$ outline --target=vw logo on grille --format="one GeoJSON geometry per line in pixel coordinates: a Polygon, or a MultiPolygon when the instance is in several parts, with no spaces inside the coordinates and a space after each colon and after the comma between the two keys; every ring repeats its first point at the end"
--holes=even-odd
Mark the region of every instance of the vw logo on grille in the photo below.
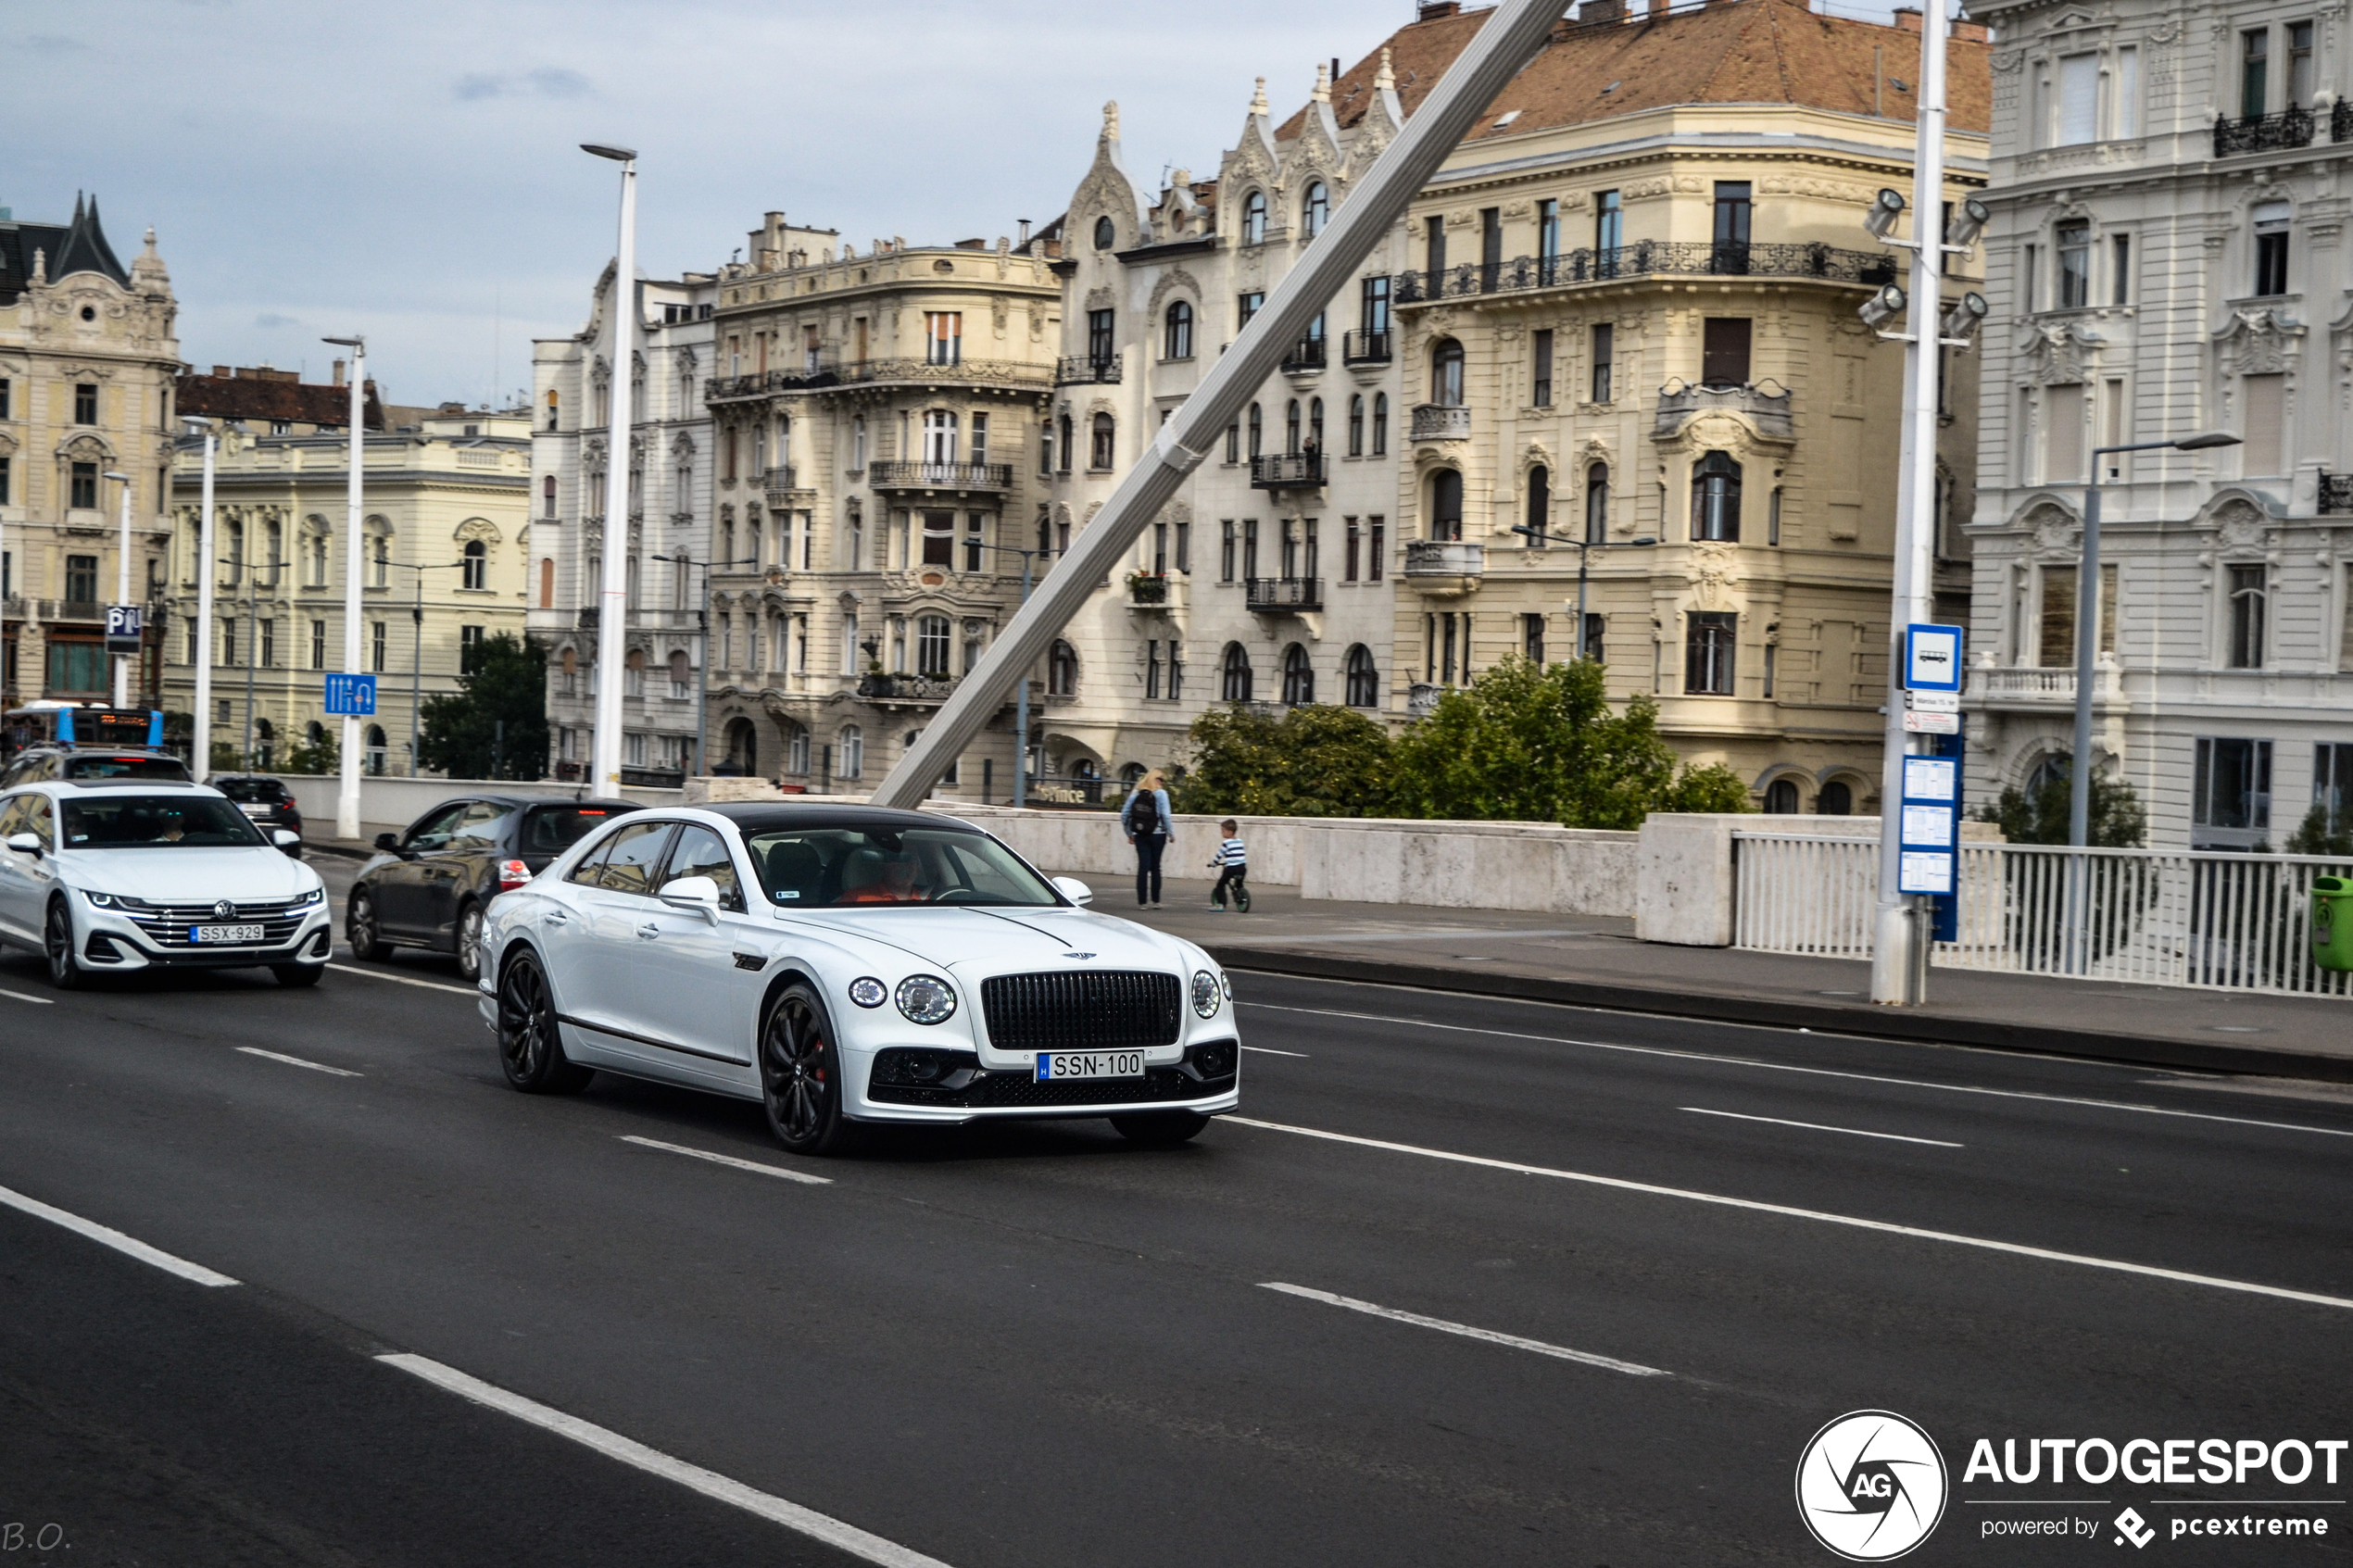
{"type": "Polygon", "coordinates": [[[223,920],[234,920],[240,912],[237,905],[233,901],[222,899],[215,903],[212,911],[216,918],[223,920]]]}
{"type": "Polygon", "coordinates": [[[1081,952],[1073,951],[1065,953],[1065,958],[1081,960],[1088,960],[1097,955],[1091,952],[1081,952]]]}

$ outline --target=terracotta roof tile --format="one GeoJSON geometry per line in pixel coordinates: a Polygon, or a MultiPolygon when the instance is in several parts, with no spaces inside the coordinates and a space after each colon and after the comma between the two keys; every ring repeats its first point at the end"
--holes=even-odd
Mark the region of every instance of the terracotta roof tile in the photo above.
{"type": "MultiPolygon", "coordinates": [[[[177,411],[184,415],[253,420],[281,420],[341,428],[348,424],[350,390],[346,386],[321,385],[245,376],[229,377],[190,374],[177,378],[174,402],[177,411]]],[[[362,417],[368,430],[384,431],[384,413],[371,380],[362,417]]]]}

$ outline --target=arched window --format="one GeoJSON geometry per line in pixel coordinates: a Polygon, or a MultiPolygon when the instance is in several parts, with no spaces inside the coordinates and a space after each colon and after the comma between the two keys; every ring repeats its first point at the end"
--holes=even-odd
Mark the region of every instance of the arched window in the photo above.
{"type": "Polygon", "coordinates": [[[1320,232],[1327,220],[1329,207],[1327,188],[1322,181],[1311,182],[1306,192],[1302,205],[1302,238],[1313,239],[1320,232]]]}
{"type": "Polygon", "coordinates": [[[1067,641],[1056,639],[1051,646],[1048,662],[1048,692],[1050,696],[1075,696],[1079,676],[1078,658],[1074,647],[1067,641]]]}
{"type": "Polygon", "coordinates": [[[1164,358],[1171,360],[1189,358],[1193,356],[1193,336],[1194,312],[1190,303],[1181,299],[1171,302],[1164,313],[1164,358]]]}
{"type": "Polygon", "coordinates": [[[1364,396],[1359,393],[1351,396],[1348,427],[1348,456],[1360,458],[1364,453],[1365,405],[1364,396]]]}
{"type": "Polygon", "coordinates": [[[386,733],[381,725],[371,724],[365,729],[364,737],[365,765],[367,772],[372,775],[383,775],[385,768],[387,746],[386,733]]]}
{"type": "Polygon", "coordinates": [[[1385,392],[1376,394],[1373,404],[1371,454],[1377,457],[1386,455],[1388,447],[1389,402],[1385,392]]]}
{"type": "Polygon", "coordinates": [[[1113,416],[1108,413],[1097,413],[1092,418],[1091,428],[1090,469],[1099,471],[1109,470],[1114,466],[1115,429],[1113,416]]]}
{"type": "Polygon", "coordinates": [[[1138,762],[1131,762],[1122,766],[1119,774],[1123,793],[1132,792],[1148,771],[1144,764],[1138,762]]]}
{"type": "Polygon", "coordinates": [[[557,503],[558,484],[557,478],[553,473],[543,477],[543,516],[551,520],[557,518],[557,503]]]}
{"type": "Polygon", "coordinates": [[[1302,405],[1297,398],[1288,400],[1285,428],[1286,454],[1295,456],[1300,452],[1302,438],[1302,405]]]}
{"type": "Polygon", "coordinates": [[[1253,403],[1250,408],[1248,418],[1248,457],[1254,461],[1263,454],[1263,411],[1260,405],[1253,403]]]}
{"type": "Polygon", "coordinates": [[[862,777],[863,751],[862,729],[857,725],[851,724],[843,726],[839,733],[838,745],[838,776],[844,779],[857,779],[862,777]]]}
{"type": "Polygon", "coordinates": [[[1239,643],[1228,643],[1224,653],[1222,668],[1221,699],[1229,702],[1251,701],[1253,695],[1253,672],[1246,651],[1239,643]]]}
{"type": "Polygon", "coordinates": [[[1369,709],[1378,707],[1378,675],[1373,656],[1365,645],[1353,645],[1346,655],[1346,704],[1353,708],[1369,709]]]}
{"type": "Polygon", "coordinates": [[[473,540],[466,543],[461,552],[462,585],[467,590],[481,591],[486,588],[487,547],[483,541],[473,540]]]}
{"type": "Polygon", "coordinates": [[[1459,470],[1446,467],[1432,473],[1428,487],[1428,537],[1433,540],[1458,541],[1462,535],[1463,513],[1463,479],[1459,470]]]}
{"type": "Polygon", "coordinates": [[[551,432],[558,429],[560,400],[558,390],[550,389],[546,395],[547,422],[546,429],[551,432]]]}
{"type": "Polygon", "coordinates": [[[1244,245],[1257,245],[1265,241],[1267,215],[1267,202],[1263,191],[1253,191],[1244,199],[1241,239],[1244,245]]]}
{"type": "Polygon", "coordinates": [[[1098,218],[1094,226],[1093,236],[1094,248],[1100,251],[1112,249],[1115,243],[1115,227],[1113,220],[1107,214],[1098,218]]]}
{"type": "Polygon", "coordinates": [[[1284,653],[1282,699],[1286,705],[1297,707],[1311,704],[1315,701],[1315,681],[1312,664],[1302,644],[1292,643],[1284,653]]]}
{"type": "Polygon", "coordinates": [[[274,729],[271,721],[256,717],[254,723],[255,752],[252,764],[257,770],[267,771],[272,765],[272,754],[274,743],[274,729]]]}
{"type": "Polygon", "coordinates": [[[1550,503],[1550,474],[1547,467],[1538,464],[1529,470],[1526,488],[1527,499],[1526,525],[1531,532],[1530,544],[1541,543],[1548,529],[1550,503]]]}
{"type": "Polygon", "coordinates": [[[1609,491],[1609,472],[1606,464],[1596,462],[1589,467],[1586,478],[1585,519],[1585,539],[1588,544],[1604,544],[1606,540],[1609,491]]]}
{"type": "Polygon", "coordinates": [[[1783,777],[1773,781],[1765,791],[1764,810],[1766,814],[1797,814],[1800,809],[1800,797],[1798,785],[1793,779],[1783,777]]]}
{"type": "Polygon", "coordinates": [[[927,614],[917,618],[917,674],[942,680],[950,674],[951,627],[950,618],[944,615],[927,614]]]}
{"type": "Polygon", "coordinates": [[[1853,814],[1853,793],[1851,785],[1843,780],[1834,780],[1822,786],[1818,800],[1818,814],[1831,816],[1847,816],[1853,814]]]}
{"type": "Polygon", "coordinates": [[[750,776],[758,771],[758,730],[750,720],[739,717],[728,721],[725,729],[725,758],[723,767],[728,773],[738,776],[750,776]]]}
{"type": "Polygon", "coordinates": [[[1691,537],[1693,541],[1739,542],[1740,530],[1742,467],[1725,452],[1711,452],[1703,457],[1693,467],[1691,537]]]}
{"type": "Polygon", "coordinates": [[[1431,349],[1430,402],[1447,407],[1461,407],[1464,397],[1464,350],[1457,340],[1447,338],[1439,341],[1431,349]]]}
{"type": "Polygon", "coordinates": [[[539,566],[539,608],[552,608],[555,591],[555,562],[552,558],[542,558],[539,566]]]}
{"type": "Polygon", "coordinates": [[[1325,406],[1321,397],[1315,397],[1309,402],[1308,425],[1305,449],[1310,452],[1322,452],[1324,443],[1325,406]]]}

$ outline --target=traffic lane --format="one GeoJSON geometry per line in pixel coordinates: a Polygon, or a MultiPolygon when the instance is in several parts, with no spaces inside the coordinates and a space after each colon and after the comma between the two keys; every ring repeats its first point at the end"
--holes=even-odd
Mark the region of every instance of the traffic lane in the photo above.
{"type": "MultiPolygon", "coordinates": [[[[1735,1051],[1750,1042],[1691,1024],[1673,1056],[1614,1051],[1541,1036],[1541,1020],[1491,1035],[1368,1018],[1364,1000],[1340,997],[1342,1017],[1310,1010],[1255,1014],[1280,1019],[1284,1047],[1302,1055],[1250,1054],[1245,1110],[1355,1134],[1669,1185],[1695,1185],[1703,1171],[1739,1196],[2088,1252],[2116,1249],[2133,1260],[2344,1294],[2353,1289],[2345,1216],[2310,1198],[2342,1182],[2353,1141],[2313,1131],[2145,1114],[2055,1100],[1958,1094],[1927,1085],[1799,1075],[1714,1059],[1708,1047],[1735,1051]],[[1916,1144],[1828,1127],[1936,1140],[1916,1144]]],[[[1607,1041],[1614,1020],[1587,1014],[1581,1037],[1607,1041]]],[[[1880,1073],[1901,1074],[1909,1047],[1890,1047],[1880,1073]]],[[[1255,1010],[1242,991],[1245,1041],[1255,1010]]]]}
{"type": "Polygon", "coordinates": [[[434,1388],[371,1358],[385,1348],[345,1325],[244,1287],[206,1290],[9,1209],[0,1211],[0,1474],[8,1477],[7,1518],[27,1527],[28,1545],[7,1554],[27,1563],[139,1562],[260,1567],[492,1562],[583,1564],[661,1561],[843,1568],[859,1559],[434,1388]]]}

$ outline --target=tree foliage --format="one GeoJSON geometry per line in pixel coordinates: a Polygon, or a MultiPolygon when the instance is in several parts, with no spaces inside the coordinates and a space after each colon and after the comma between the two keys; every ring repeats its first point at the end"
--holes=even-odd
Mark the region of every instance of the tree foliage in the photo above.
{"type": "MultiPolygon", "coordinates": [[[[2009,843],[2065,846],[2070,840],[2070,781],[2063,771],[2053,771],[2031,792],[2014,786],[2004,790],[1995,805],[1980,809],[1979,820],[1999,823],[2009,843]]],[[[2087,834],[2091,847],[2141,847],[2145,838],[2145,813],[2129,782],[2106,777],[2095,771],[2091,780],[2087,834]]]]}
{"type": "Polygon", "coordinates": [[[2286,852],[2302,855],[2353,857],[2353,813],[2332,831],[2327,808],[2315,803],[2287,842],[2286,852]]]}
{"type": "Polygon", "coordinates": [[[545,771],[549,737],[545,704],[545,648],[504,632],[475,646],[472,669],[461,676],[459,693],[425,699],[420,734],[420,763],[453,778],[538,779],[545,771]]]}
{"type": "Polygon", "coordinates": [[[321,725],[318,743],[313,745],[307,739],[291,744],[285,752],[283,772],[299,775],[325,775],[340,772],[340,747],[337,726],[321,725]]]}
{"type": "Polygon", "coordinates": [[[1381,814],[1388,804],[1391,743],[1378,723],[1352,709],[1327,705],[1308,705],[1289,709],[1279,718],[1240,706],[1204,712],[1190,730],[1197,760],[1174,791],[1173,806],[1179,811],[1213,814],[1354,817],[1381,814]]]}

